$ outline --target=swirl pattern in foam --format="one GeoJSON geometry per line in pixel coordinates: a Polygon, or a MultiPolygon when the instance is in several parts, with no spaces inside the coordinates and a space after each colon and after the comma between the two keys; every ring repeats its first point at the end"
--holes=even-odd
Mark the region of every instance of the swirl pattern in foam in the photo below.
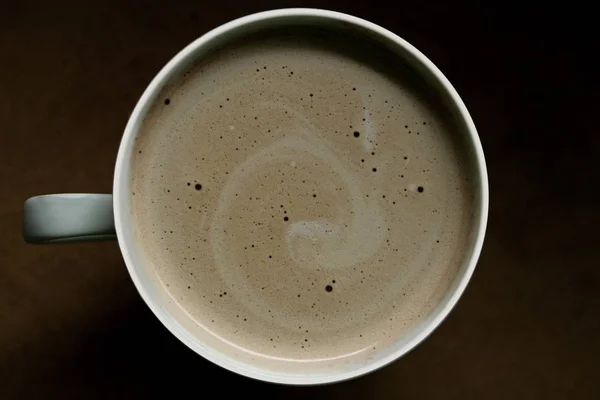
{"type": "Polygon", "coordinates": [[[197,64],[167,86],[145,120],[136,143],[132,202],[139,243],[146,255],[149,272],[173,306],[183,311],[201,331],[241,353],[264,359],[306,363],[366,357],[421,322],[448,291],[459,268],[472,219],[472,194],[464,157],[458,149],[456,136],[425,89],[416,86],[411,72],[390,61],[384,51],[327,36],[273,34],[227,45],[197,64]]]}

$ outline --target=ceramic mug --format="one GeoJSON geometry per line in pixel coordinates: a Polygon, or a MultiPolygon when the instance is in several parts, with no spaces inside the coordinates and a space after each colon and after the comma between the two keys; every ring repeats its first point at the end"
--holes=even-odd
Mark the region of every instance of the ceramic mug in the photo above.
{"type": "Polygon", "coordinates": [[[475,126],[463,102],[453,87],[436,66],[414,47],[393,33],[375,24],[346,14],[316,9],[285,9],[258,13],[235,20],[218,27],[191,43],[166,64],[147,87],[133,111],[126,126],[118,152],[114,175],[113,194],[58,194],[33,197],[25,201],[23,234],[26,241],[33,243],[53,243],[117,238],[126,265],[133,281],[142,298],[160,321],[180,340],[200,355],[220,366],[245,376],[271,382],[291,384],[320,384],[347,380],[375,370],[403,356],[428,336],[450,312],[463,292],[474,270],[482,247],[488,215],[488,182],[484,156],[475,126]],[[292,22],[296,23],[335,26],[356,30],[384,44],[395,52],[438,92],[460,127],[465,139],[467,150],[475,161],[476,174],[476,211],[465,259],[452,290],[443,298],[431,314],[415,328],[395,340],[392,344],[361,364],[340,366],[324,372],[297,371],[293,372],[273,370],[233,357],[213,347],[205,340],[200,339],[178,319],[178,315],[163,307],[161,296],[153,286],[143,267],[141,251],[135,240],[130,202],[131,164],[134,141],[145,115],[165,84],[187,65],[201,57],[213,45],[233,37],[292,22]]]}

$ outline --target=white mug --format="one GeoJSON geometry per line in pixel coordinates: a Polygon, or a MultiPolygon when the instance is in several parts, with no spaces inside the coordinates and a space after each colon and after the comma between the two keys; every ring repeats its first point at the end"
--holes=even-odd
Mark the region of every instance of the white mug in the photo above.
{"type": "Polygon", "coordinates": [[[180,340],[197,353],[216,364],[239,374],[269,382],[306,385],[343,381],[371,372],[398,359],[423,341],[442,321],[456,304],[472,275],[482,247],[488,215],[488,181],[483,151],[473,122],[462,100],[449,82],[433,63],[406,41],[378,25],[346,14],[316,9],[283,9],[254,14],[232,21],[214,29],[187,46],[165,65],[147,87],[133,111],[126,126],[119,149],[114,174],[113,194],[61,194],[32,197],[25,202],[23,233],[26,241],[34,243],[48,243],[117,238],[125,262],[132,279],[142,298],[160,321],[180,340]],[[356,365],[335,366],[326,371],[281,371],[252,363],[251,359],[238,358],[213,346],[204,338],[200,338],[183,322],[178,314],[164,306],[162,296],[150,280],[143,266],[140,248],[134,239],[132,214],[130,208],[130,183],[132,152],[136,135],[147,112],[165,84],[193,61],[204,55],[208,48],[231,37],[258,31],[272,26],[285,24],[292,21],[296,23],[337,25],[356,30],[384,44],[395,52],[438,92],[458,123],[465,138],[465,145],[475,161],[476,175],[476,209],[465,259],[452,290],[445,296],[425,320],[372,357],[356,365]]]}

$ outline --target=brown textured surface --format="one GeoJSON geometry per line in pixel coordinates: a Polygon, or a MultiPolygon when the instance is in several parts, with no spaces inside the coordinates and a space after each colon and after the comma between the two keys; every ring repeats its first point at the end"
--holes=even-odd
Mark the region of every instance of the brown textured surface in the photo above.
{"type": "Polygon", "coordinates": [[[462,300],[444,324],[420,347],[395,364],[368,376],[347,383],[315,388],[289,388],[250,381],[217,368],[189,351],[163,328],[141,301],[129,279],[115,242],[36,247],[23,244],[20,235],[22,202],[30,195],[57,192],[109,192],[118,142],[129,113],[143,89],[160,67],[185,44],[218,24],[249,12],[303,3],[257,1],[241,6],[225,0],[214,3],[107,1],[100,4],[51,2],[43,5],[1,2],[0,20],[0,214],[0,398],[149,398],[217,387],[223,395],[233,388],[275,397],[449,399],[585,399],[600,398],[597,360],[600,355],[600,264],[596,246],[600,216],[597,119],[600,89],[595,73],[598,69],[587,56],[594,50],[592,30],[582,10],[576,17],[563,9],[557,12],[508,7],[484,9],[450,2],[408,2],[394,11],[377,6],[378,1],[342,2],[303,2],[308,5],[350,12],[383,25],[415,44],[443,70],[461,93],[479,129],[488,161],[491,189],[489,233],[477,271],[462,300]],[[576,29],[562,27],[569,22],[577,22],[576,29]]]}

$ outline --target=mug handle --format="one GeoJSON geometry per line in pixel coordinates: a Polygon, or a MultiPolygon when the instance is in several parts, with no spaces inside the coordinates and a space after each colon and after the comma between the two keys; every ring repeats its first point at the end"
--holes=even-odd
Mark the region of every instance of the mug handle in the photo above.
{"type": "Polygon", "coordinates": [[[32,197],[26,200],[24,206],[23,229],[23,239],[29,243],[60,243],[103,240],[116,239],[113,209],[113,196],[109,194],[74,194],[55,194],[32,197]]]}

